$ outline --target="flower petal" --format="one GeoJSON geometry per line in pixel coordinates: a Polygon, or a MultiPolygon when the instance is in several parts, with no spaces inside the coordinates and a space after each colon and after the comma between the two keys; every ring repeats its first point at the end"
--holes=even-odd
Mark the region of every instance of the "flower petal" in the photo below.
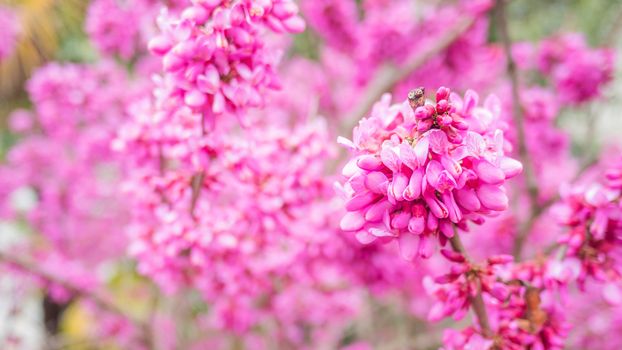
{"type": "Polygon", "coordinates": [[[398,240],[401,256],[408,261],[412,261],[415,255],[417,250],[416,245],[416,236],[412,234],[408,233],[403,233],[399,236],[398,240]]]}
{"type": "Polygon", "coordinates": [[[345,214],[341,220],[340,225],[341,230],[346,231],[356,231],[360,229],[365,225],[366,221],[364,216],[358,211],[354,212],[349,212],[345,214]]]}
{"type": "Polygon", "coordinates": [[[501,211],[508,209],[508,198],[504,190],[499,186],[483,184],[477,188],[476,192],[479,199],[482,205],[490,210],[501,211]]]}

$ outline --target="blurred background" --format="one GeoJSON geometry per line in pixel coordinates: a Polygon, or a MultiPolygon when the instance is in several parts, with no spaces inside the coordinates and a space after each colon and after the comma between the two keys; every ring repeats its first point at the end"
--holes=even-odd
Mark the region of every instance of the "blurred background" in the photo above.
{"type": "MultiPolygon", "coordinates": [[[[9,113],[16,108],[30,106],[24,89],[24,85],[34,70],[49,61],[90,62],[97,59],[97,53],[90,44],[83,28],[88,1],[84,0],[0,0],[0,51],[5,46],[12,46],[13,50],[0,59],[0,159],[17,139],[7,127],[9,113]],[[9,45],[6,40],[16,40],[15,45],[9,45]],[[9,31],[17,31],[17,36],[9,35],[9,31]]],[[[559,121],[563,127],[574,135],[576,141],[584,138],[586,127],[594,128],[596,146],[621,137],[622,123],[620,112],[622,105],[622,82],[619,78],[622,53],[622,5],[621,1],[601,0],[514,0],[509,7],[511,31],[514,41],[533,40],[549,36],[560,31],[584,32],[591,46],[611,46],[617,51],[616,78],[608,88],[605,97],[595,106],[587,106],[590,119],[575,117],[583,114],[587,111],[566,109],[559,121]]],[[[43,304],[40,295],[23,294],[11,277],[3,275],[0,279],[0,339],[20,338],[24,349],[40,349],[44,336],[43,304]],[[21,308],[19,313],[14,312],[13,307],[18,302],[21,308]]],[[[304,33],[297,36],[293,48],[296,53],[309,58],[317,57],[317,36],[310,28],[304,33]]],[[[0,222],[0,249],[23,238],[25,228],[14,222],[0,222]]],[[[68,313],[63,325],[65,333],[78,332],[84,319],[78,313],[68,313]]],[[[30,193],[24,193],[12,199],[27,207],[32,199],[30,193]]],[[[490,41],[496,41],[494,23],[490,31],[490,41]]]]}

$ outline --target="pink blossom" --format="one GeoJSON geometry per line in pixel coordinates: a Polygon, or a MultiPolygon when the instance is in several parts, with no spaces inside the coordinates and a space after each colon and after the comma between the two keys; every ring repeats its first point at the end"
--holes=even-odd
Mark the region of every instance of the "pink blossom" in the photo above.
{"type": "Polygon", "coordinates": [[[86,18],[85,29],[95,47],[104,55],[115,55],[124,60],[141,60],[146,52],[149,39],[156,33],[156,19],[160,10],[165,7],[172,12],[177,12],[189,3],[185,0],[92,0],[89,5],[86,18]]]}
{"type": "Polygon", "coordinates": [[[359,43],[361,35],[357,12],[357,4],[353,1],[345,1],[307,0],[302,2],[302,9],[309,21],[309,25],[325,39],[327,44],[337,47],[343,50],[350,50],[355,48],[359,43]]]}
{"type": "Polygon", "coordinates": [[[124,246],[123,224],[126,220],[124,201],[117,184],[123,173],[118,156],[109,148],[117,123],[123,120],[125,103],[131,98],[123,71],[110,62],[102,62],[95,66],[50,64],[38,70],[28,83],[28,90],[35,109],[32,113],[16,112],[12,117],[13,126],[21,131],[23,139],[7,153],[0,177],[4,191],[11,193],[25,189],[36,192],[35,205],[24,213],[15,208],[7,208],[5,213],[11,217],[22,216],[45,237],[47,243],[68,258],[75,258],[88,267],[123,253],[119,248],[124,246]],[[106,240],[97,239],[106,235],[106,240]]]}
{"type": "Polygon", "coordinates": [[[618,158],[608,161],[603,177],[603,172],[599,170],[600,176],[596,178],[587,176],[580,182],[565,190],[563,194],[563,201],[555,209],[555,214],[560,224],[565,225],[568,229],[567,233],[558,241],[567,247],[566,255],[578,258],[583,266],[579,280],[583,281],[588,277],[592,277],[602,281],[619,280],[621,275],[620,265],[620,233],[622,228],[620,220],[622,213],[620,203],[620,188],[619,183],[621,164],[618,158]]]}
{"type": "Polygon", "coordinates": [[[180,15],[173,14],[163,11],[157,21],[162,34],[150,40],[149,47],[153,53],[162,57],[162,63],[165,74],[160,85],[158,95],[162,99],[160,108],[167,113],[174,113],[182,107],[204,114],[207,127],[213,124],[216,118],[226,113],[241,118],[248,107],[260,107],[264,102],[263,95],[266,89],[277,89],[280,85],[275,73],[275,66],[280,57],[278,50],[266,50],[264,41],[259,36],[265,27],[276,32],[297,32],[304,29],[304,22],[297,15],[297,5],[290,0],[258,1],[246,0],[232,3],[219,1],[193,4],[185,8],[180,15]]]}
{"type": "Polygon", "coordinates": [[[361,242],[368,243],[377,239],[386,240],[398,239],[403,256],[409,260],[416,256],[429,257],[433,249],[433,240],[438,238],[442,245],[454,235],[453,224],[465,229],[467,220],[481,223],[486,215],[505,210],[508,202],[503,185],[506,179],[519,174],[522,168],[520,163],[504,155],[503,133],[498,127],[498,106],[492,97],[486,100],[485,107],[477,107],[478,97],[472,90],[466,93],[464,100],[445,87],[437,91],[436,104],[422,104],[413,110],[407,101],[399,105],[390,105],[388,96],[374,106],[371,117],[363,119],[354,130],[353,141],[342,141],[356,152],[355,156],[344,168],[343,173],[347,180],[344,184],[347,214],[341,220],[341,228],[346,231],[353,231],[361,242]]]}
{"type": "Polygon", "coordinates": [[[592,49],[588,48],[583,37],[577,34],[569,34],[552,38],[542,42],[539,49],[538,60],[540,70],[546,74],[551,74],[562,101],[578,104],[599,97],[603,86],[613,78],[613,68],[614,56],[613,51],[606,49],[592,49]]]}

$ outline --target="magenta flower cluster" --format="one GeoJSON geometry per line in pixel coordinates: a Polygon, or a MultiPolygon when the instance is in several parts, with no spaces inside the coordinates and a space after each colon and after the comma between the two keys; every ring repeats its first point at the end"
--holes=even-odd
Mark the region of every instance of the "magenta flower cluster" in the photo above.
{"type": "Polygon", "coordinates": [[[536,59],[538,68],[545,74],[550,74],[562,101],[569,103],[582,103],[601,95],[601,87],[613,78],[614,53],[609,49],[600,49],[592,50],[588,48],[584,38],[580,35],[567,34],[543,41],[540,45],[536,59]]]}
{"type": "Polygon", "coordinates": [[[442,245],[453,236],[455,227],[467,230],[467,222],[483,223],[485,217],[507,209],[508,199],[503,185],[507,179],[520,174],[522,167],[520,163],[504,154],[511,149],[504,141],[502,124],[499,120],[500,108],[496,97],[489,97],[482,106],[478,106],[478,95],[471,90],[466,93],[463,99],[444,87],[437,89],[435,103],[423,103],[424,93],[422,89],[412,90],[409,101],[389,106],[390,95],[374,106],[371,116],[361,121],[354,131],[353,141],[343,141],[356,153],[342,173],[348,178],[343,187],[347,198],[346,207],[348,212],[341,221],[341,228],[346,231],[354,231],[361,242],[369,243],[377,239],[399,241],[402,255],[409,260],[416,256],[428,258],[433,254],[434,240],[438,239],[442,245]]]}
{"type": "Polygon", "coordinates": [[[216,118],[225,114],[243,119],[245,108],[262,106],[265,90],[279,88],[279,82],[275,74],[275,67],[280,56],[277,50],[270,50],[260,36],[267,28],[277,33],[288,32],[301,32],[304,28],[304,23],[297,13],[297,5],[291,0],[258,1],[254,0],[234,1],[199,1],[186,7],[178,14],[163,12],[158,19],[158,25],[162,33],[149,42],[149,50],[162,57],[162,66],[165,73],[161,87],[162,109],[170,113],[175,113],[181,105],[203,114],[207,124],[213,124],[216,118]]]}
{"type": "Polygon", "coordinates": [[[592,170],[592,174],[588,174],[576,184],[564,191],[562,195],[562,201],[554,209],[555,216],[560,224],[568,227],[566,233],[559,239],[559,243],[566,247],[566,256],[570,259],[575,259],[580,263],[581,269],[578,278],[583,284],[589,276],[600,281],[617,283],[622,281],[621,257],[622,247],[622,203],[621,199],[622,181],[622,162],[617,156],[612,159],[607,159],[601,167],[592,170]]]}

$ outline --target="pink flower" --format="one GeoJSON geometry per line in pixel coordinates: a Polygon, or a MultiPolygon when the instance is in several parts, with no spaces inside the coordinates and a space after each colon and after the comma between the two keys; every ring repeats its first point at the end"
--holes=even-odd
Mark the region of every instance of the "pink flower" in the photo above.
{"type": "Polygon", "coordinates": [[[603,86],[613,78],[614,52],[609,49],[592,49],[588,48],[583,37],[579,35],[568,34],[550,39],[543,42],[540,47],[539,64],[541,71],[552,76],[554,83],[562,101],[578,104],[599,97],[603,86]]]}
{"type": "Polygon", "coordinates": [[[165,74],[159,85],[160,108],[169,115],[186,108],[204,115],[205,127],[209,128],[226,113],[243,119],[247,108],[262,106],[266,89],[278,89],[280,85],[275,73],[275,66],[280,57],[279,50],[269,50],[260,35],[262,28],[266,27],[276,32],[298,32],[304,30],[304,22],[297,15],[297,6],[292,0],[274,0],[262,1],[246,0],[235,2],[201,2],[187,6],[180,15],[163,12],[158,19],[161,34],[150,41],[149,48],[155,54],[162,57],[162,63],[165,74]]]}
{"type": "Polygon", "coordinates": [[[110,0],[95,0],[90,3],[86,20],[86,30],[93,42],[100,52],[109,55],[117,55],[126,60],[133,58],[137,53],[146,49],[146,40],[143,33],[144,29],[149,27],[148,21],[153,21],[157,13],[159,2],[151,0],[128,0],[124,1],[110,0]]]}
{"type": "Polygon", "coordinates": [[[360,38],[360,26],[358,22],[356,3],[352,1],[306,0],[302,2],[302,8],[308,20],[311,27],[326,40],[327,44],[337,47],[343,50],[353,50],[359,44],[360,38]]]}
{"type": "Polygon", "coordinates": [[[362,120],[354,131],[353,141],[341,140],[357,154],[343,169],[343,174],[347,179],[343,186],[348,213],[341,220],[341,228],[346,231],[353,231],[361,242],[368,243],[378,239],[399,241],[403,257],[409,260],[416,256],[430,257],[433,250],[433,239],[438,238],[442,245],[453,235],[453,225],[466,229],[466,221],[483,222],[483,216],[507,209],[508,201],[503,185],[507,179],[520,173],[522,166],[515,160],[504,156],[503,132],[496,128],[498,111],[494,98],[488,98],[485,107],[477,107],[478,96],[469,90],[463,100],[444,87],[437,91],[436,104],[423,104],[423,91],[416,91],[422,96],[411,96],[411,100],[398,105],[388,106],[388,96],[374,106],[371,117],[362,120]]]}
{"type": "Polygon", "coordinates": [[[618,158],[607,162],[607,169],[602,177],[602,171],[594,170],[601,174],[600,178],[587,177],[563,192],[563,200],[554,209],[554,213],[560,224],[568,228],[566,234],[558,240],[567,247],[566,255],[580,260],[582,266],[579,281],[583,283],[588,276],[603,281],[619,281],[622,276],[621,263],[622,242],[620,234],[622,233],[622,222],[621,189],[619,185],[619,176],[622,163],[618,158]]]}

